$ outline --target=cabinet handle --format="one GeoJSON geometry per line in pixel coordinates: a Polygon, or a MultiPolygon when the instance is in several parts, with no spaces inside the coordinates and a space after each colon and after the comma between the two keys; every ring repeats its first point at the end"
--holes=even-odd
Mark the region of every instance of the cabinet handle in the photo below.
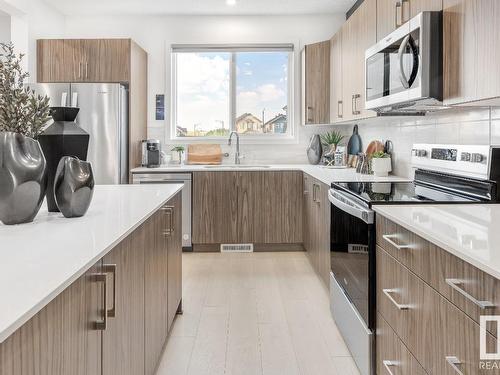
{"type": "Polygon", "coordinates": [[[89,79],[88,78],[88,62],[86,62],[85,65],[85,78],[89,79]]]}
{"type": "Polygon", "coordinates": [[[102,313],[102,320],[94,322],[93,326],[95,330],[99,330],[104,331],[107,327],[107,277],[105,273],[98,273],[92,275],[92,280],[95,282],[102,283],[103,289],[103,300],[102,298],[103,308],[101,309],[102,313]]]}
{"type": "Polygon", "coordinates": [[[81,78],[82,70],[82,64],[80,61],[79,64],[78,78],[81,78]]]}
{"type": "MultiPolygon", "coordinates": [[[[319,204],[320,202],[321,204],[321,200],[318,197],[318,195],[316,192],[316,198],[315,202],[319,204]]],[[[316,184],[315,186],[317,190],[318,193],[320,190],[320,185],[316,184]]]]}
{"type": "Polygon", "coordinates": [[[382,289],[383,292],[390,301],[400,310],[406,310],[410,309],[410,306],[408,305],[400,304],[397,302],[395,300],[392,296],[391,293],[394,293],[398,291],[397,289],[382,289]]]}
{"type": "Polygon", "coordinates": [[[338,118],[343,118],[343,103],[340,99],[337,104],[337,114],[338,118]],[[341,110],[342,107],[342,112],[341,110]]]}
{"type": "Polygon", "coordinates": [[[313,107],[308,106],[307,109],[307,122],[310,123],[314,122],[314,119],[310,116],[311,112],[313,109],[313,107]]]}
{"type": "Polygon", "coordinates": [[[408,249],[410,249],[414,246],[410,245],[399,245],[392,240],[393,238],[397,238],[399,237],[398,234],[385,234],[381,236],[383,237],[383,239],[393,246],[399,250],[408,249]]]}
{"type": "Polygon", "coordinates": [[[391,367],[397,366],[397,364],[395,362],[387,360],[383,360],[383,362],[382,362],[386,370],[389,375],[394,375],[390,368],[391,367]]]}
{"type": "Polygon", "coordinates": [[[401,20],[402,18],[402,5],[400,1],[396,1],[395,6],[395,28],[399,28],[397,27],[401,26],[398,22],[398,8],[401,13],[401,20]]]}
{"type": "Polygon", "coordinates": [[[457,367],[463,364],[459,360],[456,356],[445,356],[446,360],[456,373],[460,375],[464,375],[464,373],[457,367]]]}
{"type": "Polygon", "coordinates": [[[357,108],[357,99],[361,97],[361,95],[359,94],[354,94],[352,97],[353,104],[352,107],[353,109],[352,114],[355,115],[359,115],[361,113],[357,108]]]}
{"type": "Polygon", "coordinates": [[[459,286],[460,285],[464,283],[464,281],[459,279],[447,278],[446,277],[445,281],[450,287],[461,294],[466,298],[482,309],[494,308],[495,306],[492,302],[488,301],[481,301],[472,296],[459,286]]]}
{"type": "Polygon", "coordinates": [[[102,271],[106,274],[111,273],[113,278],[113,301],[112,308],[108,310],[107,311],[107,317],[115,317],[116,315],[116,264],[104,264],[102,267],[102,271]]]}
{"type": "Polygon", "coordinates": [[[174,207],[172,206],[164,206],[166,207],[162,207],[162,209],[168,217],[168,219],[169,219],[167,228],[164,230],[163,235],[167,237],[170,237],[174,231],[173,216],[173,211],[174,207]]]}
{"type": "Polygon", "coordinates": [[[316,185],[314,182],[312,186],[313,194],[313,202],[316,202],[316,185]]]}
{"type": "MultiPolygon", "coordinates": [[[[401,0],[401,22],[400,26],[409,20],[409,16],[407,19],[405,16],[405,3],[409,4],[407,9],[409,10],[410,0],[401,0]]],[[[410,12],[408,10],[408,16],[410,12]]]]}

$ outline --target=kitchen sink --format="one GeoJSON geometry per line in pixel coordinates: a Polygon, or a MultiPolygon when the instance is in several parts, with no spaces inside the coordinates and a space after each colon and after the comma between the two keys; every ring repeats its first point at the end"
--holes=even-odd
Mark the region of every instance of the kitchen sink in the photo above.
{"type": "Polygon", "coordinates": [[[249,169],[253,169],[270,168],[270,166],[266,165],[207,165],[203,167],[209,169],[232,168],[239,169],[245,169],[245,168],[249,169]]]}

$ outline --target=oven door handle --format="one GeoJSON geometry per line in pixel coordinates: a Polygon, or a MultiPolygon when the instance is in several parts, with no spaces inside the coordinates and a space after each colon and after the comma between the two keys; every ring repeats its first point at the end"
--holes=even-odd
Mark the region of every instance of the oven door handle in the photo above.
{"type": "MultiPolygon", "coordinates": [[[[328,197],[330,202],[335,206],[345,212],[351,215],[360,219],[368,224],[374,224],[374,211],[360,206],[354,202],[350,201],[347,203],[337,197],[337,193],[330,189],[328,193],[328,197]]],[[[347,200],[349,199],[345,198],[347,200]]]]}

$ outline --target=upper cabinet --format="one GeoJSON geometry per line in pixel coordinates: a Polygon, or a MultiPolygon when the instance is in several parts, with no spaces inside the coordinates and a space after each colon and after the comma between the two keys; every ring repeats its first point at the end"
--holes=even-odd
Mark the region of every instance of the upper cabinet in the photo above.
{"type": "Polygon", "coordinates": [[[376,116],[375,112],[365,110],[365,50],[376,43],[376,18],[372,16],[376,13],[376,0],[365,0],[346,22],[342,28],[341,34],[342,36],[342,71],[343,83],[342,88],[343,120],[356,120],[376,116]]]}
{"type": "Polygon", "coordinates": [[[38,62],[37,67],[37,82],[128,82],[130,78],[131,40],[127,39],[43,39],[37,41],[38,62]]]}
{"type": "Polygon", "coordinates": [[[335,122],[342,121],[343,117],[343,99],[342,94],[343,86],[342,63],[342,30],[339,30],[332,38],[330,41],[331,50],[330,75],[330,118],[331,122],[335,122]]]}
{"type": "Polygon", "coordinates": [[[443,7],[443,0],[377,0],[377,7],[376,11],[377,19],[377,40],[380,40],[416,15],[423,11],[441,11],[443,7]]]}
{"type": "Polygon", "coordinates": [[[304,116],[303,123],[307,125],[314,124],[326,124],[330,123],[330,41],[325,41],[305,46],[303,53],[303,101],[304,107],[303,112],[304,116]]]}
{"type": "Polygon", "coordinates": [[[444,36],[444,92],[445,104],[449,105],[472,102],[479,105],[500,105],[500,76],[498,65],[500,58],[500,45],[497,38],[500,33],[500,2],[496,0],[444,0],[443,22],[444,36]]]}

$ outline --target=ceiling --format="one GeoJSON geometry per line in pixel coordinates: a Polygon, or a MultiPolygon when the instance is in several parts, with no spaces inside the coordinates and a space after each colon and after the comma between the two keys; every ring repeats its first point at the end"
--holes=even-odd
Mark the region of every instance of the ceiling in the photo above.
{"type": "Polygon", "coordinates": [[[81,15],[124,14],[173,15],[292,15],[309,14],[344,13],[354,4],[355,0],[236,0],[236,5],[228,6],[225,0],[44,0],[66,15],[81,15]]]}

